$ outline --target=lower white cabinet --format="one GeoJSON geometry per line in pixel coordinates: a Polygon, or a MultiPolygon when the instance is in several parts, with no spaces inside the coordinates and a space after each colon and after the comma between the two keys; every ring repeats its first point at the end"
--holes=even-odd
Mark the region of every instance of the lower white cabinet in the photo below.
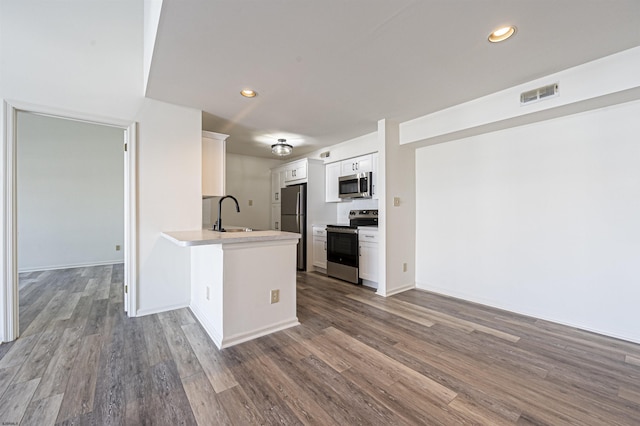
{"type": "Polygon", "coordinates": [[[327,266],[326,237],[326,230],[324,226],[313,226],[313,266],[321,268],[326,270],[327,266]]]}
{"type": "Polygon", "coordinates": [[[271,206],[271,229],[274,230],[281,230],[281,204],[279,203],[273,203],[271,206]]]}
{"type": "Polygon", "coordinates": [[[359,278],[378,283],[378,230],[364,230],[360,229],[358,232],[359,250],[359,278]]]}

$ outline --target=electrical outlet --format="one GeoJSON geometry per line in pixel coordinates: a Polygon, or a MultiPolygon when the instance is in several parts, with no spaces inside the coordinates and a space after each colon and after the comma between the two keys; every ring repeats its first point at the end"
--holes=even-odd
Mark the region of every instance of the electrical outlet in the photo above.
{"type": "Polygon", "coordinates": [[[400,198],[398,197],[394,197],[393,200],[393,205],[396,206],[400,206],[400,198]]]}
{"type": "Polygon", "coordinates": [[[270,298],[271,302],[269,303],[274,304],[279,302],[279,289],[275,289],[277,290],[271,290],[271,296],[270,298]]]}
{"type": "Polygon", "coordinates": [[[206,300],[210,300],[210,287],[207,286],[206,289],[206,300]]]}
{"type": "Polygon", "coordinates": [[[121,246],[120,245],[116,245],[115,248],[116,251],[120,251],[121,250],[121,246]]]}
{"type": "Polygon", "coordinates": [[[248,204],[249,206],[253,206],[253,200],[248,200],[248,204]]]}
{"type": "Polygon", "coordinates": [[[403,263],[403,272],[407,272],[407,263],[405,263],[407,262],[403,263]]]}

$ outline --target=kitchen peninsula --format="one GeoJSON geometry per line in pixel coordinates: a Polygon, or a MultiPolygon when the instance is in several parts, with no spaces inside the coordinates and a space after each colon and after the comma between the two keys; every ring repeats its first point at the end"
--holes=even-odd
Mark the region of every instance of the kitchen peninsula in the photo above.
{"type": "Polygon", "coordinates": [[[296,313],[296,247],[300,234],[275,231],[221,232],[206,230],[163,232],[163,237],[190,251],[191,273],[191,297],[190,308],[219,349],[224,348],[299,324],[296,313]]]}

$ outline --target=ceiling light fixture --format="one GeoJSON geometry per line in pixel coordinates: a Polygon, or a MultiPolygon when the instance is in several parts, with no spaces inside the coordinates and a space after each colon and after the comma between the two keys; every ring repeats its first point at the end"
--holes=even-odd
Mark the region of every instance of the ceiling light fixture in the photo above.
{"type": "Polygon", "coordinates": [[[248,98],[252,98],[256,96],[257,96],[257,92],[253,91],[255,90],[248,89],[244,89],[239,93],[243,96],[248,98]]]}
{"type": "Polygon", "coordinates": [[[513,36],[516,32],[516,26],[507,26],[498,29],[492,32],[488,37],[488,41],[494,43],[500,42],[505,40],[513,36]]]}
{"type": "Polygon", "coordinates": [[[291,154],[293,149],[292,145],[286,143],[286,139],[278,139],[278,143],[271,145],[271,149],[273,154],[280,156],[286,156],[291,154]]]}

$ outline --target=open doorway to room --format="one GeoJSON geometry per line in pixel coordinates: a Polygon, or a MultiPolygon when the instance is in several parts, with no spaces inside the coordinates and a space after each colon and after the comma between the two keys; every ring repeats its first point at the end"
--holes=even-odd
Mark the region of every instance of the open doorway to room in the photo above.
{"type": "Polygon", "coordinates": [[[68,320],[72,322],[74,316],[89,314],[97,317],[105,315],[110,299],[116,303],[123,303],[125,228],[125,163],[123,159],[123,143],[126,130],[122,128],[19,111],[16,120],[16,196],[19,333],[25,336],[40,332],[52,322],[68,320]]]}

